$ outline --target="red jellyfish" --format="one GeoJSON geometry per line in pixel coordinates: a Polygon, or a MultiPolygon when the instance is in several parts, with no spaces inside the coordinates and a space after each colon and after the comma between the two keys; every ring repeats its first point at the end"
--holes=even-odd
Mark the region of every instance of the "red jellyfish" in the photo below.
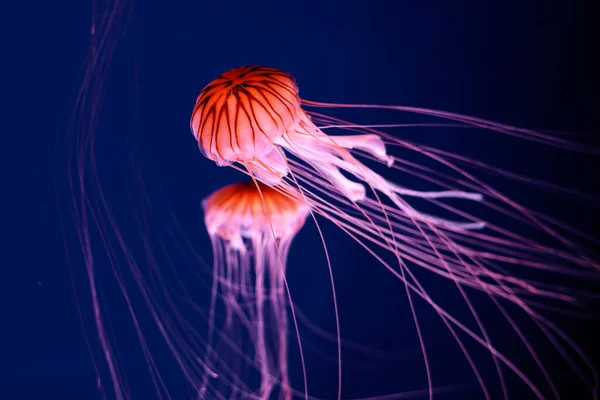
{"type": "Polygon", "coordinates": [[[414,142],[382,130],[408,126],[404,124],[359,125],[312,110],[319,108],[357,108],[406,112],[444,120],[439,123],[424,123],[419,126],[446,126],[475,128],[537,144],[597,155],[597,150],[551,134],[513,127],[463,115],[420,108],[399,106],[332,104],[301,99],[295,79],[289,73],[273,68],[258,66],[245,66],[225,72],[207,85],[198,96],[191,118],[191,128],[202,153],[220,166],[233,165],[266,185],[300,199],[310,211],[331,221],[352,237],[403,282],[420,342],[431,397],[434,385],[427,351],[414,305],[415,295],[433,307],[463,351],[486,398],[494,395],[466,346],[466,340],[477,342],[491,354],[503,398],[508,398],[510,389],[505,377],[507,371],[513,372],[540,399],[546,391],[559,398],[559,390],[539,352],[509,311],[507,302],[522,310],[593,394],[599,392],[596,370],[586,355],[562,329],[545,316],[548,307],[564,310],[570,305],[597,295],[578,286],[578,279],[597,282],[600,263],[581,241],[598,245],[598,240],[517,200],[498,181],[527,184],[523,190],[535,190],[586,199],[584,194],[507,170],[493,167],[486,162],[414,142]],[[510,358],[511,346],[500,349],[480,316],[481,305],[470,288],[483,292],[498,314],[521,342],[523,350],[537,367],[543,381],[537,382],[510,358]],[[415,270],[415,266],[450,279],[476,323],[468,324],[441,305],[440,294],[428,291],[422,275],[415,270]],[[403,177],[409,182],[418,182],[419,191],[399,183],[403,177]],[[325,131],[342,130],[342,135],[329,135],[325,131]]]}
{"type": "MultiPolygon", "coordinates": [[[[308,214],[308,209],[304,203],[295,201],[267,186],[250,181],[230,185],[216,191],[205,200],[204,205],[206,226],[212,242],[214,262],[213,300],[210,307],[208,347],[204,360],[217,375],[222,374],[221,368],[234,373],[230,378],[234,384],[241,374],[234,370],[235,361],[226,359],[225,354],[232,354],[231,345],[240,334],[240,326],[245,327],[254,351],[239,353],[243,358],[253,353],[255,364],[260,374],[260,385],[257,395],[262,399],[272,398],[275,388],[282,398],[292,399],[287,364],[287,337],[288,333],[285,267],[291,242],[302,227],[308,214]],[[227,335],[227,351],[220,352],[213,347],[216,300],[219,292],[225,305],[225,326],[220,331],[220,339],[227,335]]],[[[248,381],[243,381],[244,388],[248,387],[248,381]]],[[[249,394],[241,392],[241,399],[249,394]]]]}

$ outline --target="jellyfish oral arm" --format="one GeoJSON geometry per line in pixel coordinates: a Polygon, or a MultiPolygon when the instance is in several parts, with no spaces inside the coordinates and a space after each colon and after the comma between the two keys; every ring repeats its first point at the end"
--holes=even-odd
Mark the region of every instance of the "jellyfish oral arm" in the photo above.
{"type": "Polygon", "coordinates": [[[388,181],[354,157],[350,150],[359,150],[373,156],[380,162],[390,167],[395,160],[387,154],[384,141],[376,135],[371,134],[338,136],[327,136],[306,115],[297,126],[275,140],[273,150],[262,159],[255,159],[243,163],[247,169],[260,180],[269,185],[277,186],[290,171],[296,174],[310,174],[310,169],[298,170],[290,165],[285,157],[284,150],[311,166],[314,173],[330,182],[336,189],[353,202],[361,202],[367,199],[366,184],[371,190],[383,193],[407,216],[416,220],[450,228],[462,230],[481,229],[486,225],[482,222],[466,223],[450,221],[420,212],[411,207],[401,196],[407,196],[425,198],[458,198],[481,202],[482,198],[480,194],[452,190],[429,192],[410,190],[388,181]],[[341,171],[346,172],[356,178],[358,182],[347,178],[341,171]]]}

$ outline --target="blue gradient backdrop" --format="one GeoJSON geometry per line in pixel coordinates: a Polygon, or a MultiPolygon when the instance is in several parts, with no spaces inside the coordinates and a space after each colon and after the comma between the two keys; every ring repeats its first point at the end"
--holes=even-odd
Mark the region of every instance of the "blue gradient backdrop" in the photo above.
{"type": "MultiPolygon", "coordinates": [[[[99,169],[111,203],[137,256],[142,251],[129,218],[145,211],[133,209],[127,192],[139,176],[144,180],[149,197],[152,245],[158,249],[162,239],[160,221],[168,220],[167,207],[174,211],[196,248],[210,264],[210,246],[202,222],[200,200],[219,187],[242,178],[233,169],[219,168],[201,156],[187,124],[196,96],[205,84],[224,71],[240,65],[270,65],[293,73],[305,98],[324,101],[414,105],[463,113],[521,126],[598,132],[598,84],[593,12],[584,2],[521,1],[483,2],[413,1],[206,1],[138,2],[132,6],[131,23],[111,62],[98,137],[99,169]]],[[[84,326],[103,375],[107,379],[94,333],[86,284],[82,270],[72,273],[80,298],[76,301],[64,246],[73,251],[74,269],[82,268],[69,217],[58,213],[55,193],[69,191],[64,178],[65,131],[79,82],[77,77],[87,51],[92,8],[89,1],[7,5],[2,31],[2,85],[0,103],[3,112],[3,153],[0,169],[3,177],[0,300],[0,400],[35,399],[97,399],[96,378],[83,331],[84,326]],[[65,240],[59,225],[62,217],[69,232],[65,240]],[[76,303],[82,307],[83,321],[78,317],[76,303]]],[[[383,349],[392,355],[377,372],[365,365],[346,370],[344,398],[426,388],[424,369],[402,285],[332,226],[324,224],[339,292],[342,329],[352,339],[383,349]]],[[[526,148],[493,146],[480,131],[475,145],[463,133],[424,130],[424,141],[455,151],[463,149],[498,164],[522,166],[543,177],[598,193],[597,179],[586,179],[596,165],[567,158],[567,164],[553,165],[552,152],[531,164],[526,148]]],[[[309,223],[292,247],[289,278],[294,297],[315,322],[332,332],[334,325],[328,276],[316,229],[309,223]]],[[[464,384],[466,389],[439,396],[451,399],[480,399],[475,380],[439,318],[420,303],[426,340],[430,343],[437,385],[464,384]]],[[[104,296],[111,305],[111,326],[125,330],[118,348],[132,385],[143,385],[147,376],[136,372],[143,364],[121,302],[108,278],[104,296]]],[[[336,369],[334,363],[308,351],[310,389],[324,398],[334,398],[336,369]]],[[[568,327],[593,357],[595,331],[591,321],[568,322],[568,327]]],[[[584,216],[556,202],[539,205],[565,219],[584,216]]],[[[292,383],[301,385],[296,351],[291,349],[292,383]]],[[[428,286],[439,295],[448,285],[432,278],[428,286]]],[[[313,338],[322,351],[335,355],[333,344],[313,338]]],[[[590,214],[582,227],[593,232],[599,220],[590,214]]],[[[204,268],[188,259],[178,261],[187,268],[204,268]]],[[[446,301],[461,303],[455,289],[446,301]]],[[[350,361],[366,363],[359,355],[348,355],[350,361]]],[[[159,351],[158,358],[167,364],[173,361],[159,351]]],[[[149,394],[142,389],[134,398],[143,400],[149,394]]],[[[165,365],[167,379],[178,374],[165,365]]],[[[572,381],[566,379],[562,384],[569,394],[572,381]]],[[[493,370],[488,365],[483,372],[493,378],[493,370]]],[[[155,332],[149,331],[149,340],[157,340],[155,332]]],[[[174,399],[188,397],[174,391],[174,399]]],[[[63,214],[68,203],[59,201],[63,214]]]]}

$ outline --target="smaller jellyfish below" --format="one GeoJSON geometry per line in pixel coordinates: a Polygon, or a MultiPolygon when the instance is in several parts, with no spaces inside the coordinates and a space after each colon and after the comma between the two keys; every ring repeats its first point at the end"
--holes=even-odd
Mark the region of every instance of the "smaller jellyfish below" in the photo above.
{"type": "Polygon", "coordinates": [[[245,393],[254,393],[249,383],[240,379],[239,372],[235,369],[249,362],[260,375],[260,384],[257,395],[263,399],[270,398],[275,389],[286,399],[292,399],[292,394],[288,374],[287,352],[288,344],[287,297],[285,277],[286,262],[291,242],[302,227],[309,212],[306,206],[263,184],[248,181],[227,186],[216,191],[204,201],[205,223],[212,242],[214,262],[214,277],[209,322],[208,346],[205,363],[220,376],[227,376],[232,387],[232,396],[243,398],[245,393]],[[224,325],[218,336],[226,350],[221,350],[213,344],[215,333],[215,317],[218,298],[222,298],[225,309],[224,325]],[[245,329],[251,351],[246,353],[242,348],[240,328],[245,329]],[[253,353],[253,360],[244,359],[253,353]]]}

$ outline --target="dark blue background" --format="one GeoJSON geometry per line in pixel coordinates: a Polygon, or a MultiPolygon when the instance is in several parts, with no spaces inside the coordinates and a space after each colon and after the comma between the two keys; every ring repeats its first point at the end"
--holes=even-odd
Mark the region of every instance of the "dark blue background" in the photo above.
{"type": "MultiPolygon", "coordinates": [[[[416,105],[473,115],[522,126],[598,133],[598,64],[592,60],[597,49],[591,9],[582,3],[535,1],[472,2],[350,1],[255,2],[227,1],[174,1],[125,4],[131,23],[111,62],[113,68],[104,86],[103,113],[98,131],[99,172],[111,205],[122,217],[120,226],[137,256],[142,252],[129,216],[148,214],[157,256],[162,257],[160,224],[170,219],[166,209],[172,210],[199,252],[210,262],[210,249],[202,221],[200,200],[217,188],[242,178],[233,169],[220,169],[200,155],[188,126],[191,109],[201,88],[221,72],[240,65],[269,65],[289,71],[297,78],[303,98],[325,101],[416,105]],[[126,194],[138,177],[143,178],[150,201],[141,200],[138,210],[126,194]]],[[[6,10],[2,27],[2,82],[0,101],[3,117],[2,179],[2,272],[0,298],[0,399],[30,399],[37,398],[94,399],[96,377],[82,330],[82,323],[105,378],[90,317],[91,311],[81,261],[64,197],[58,201],[64,215],[58,213],[56,194],[68,191],[65,178],[66,129],[88,45],[92,6],[87,1],[24,5],[6,10]],[[74,273],[68,268],[65,247],[71,250],[74,273]],[[66,239],[59,226],[62,218],[66,223],[66,239]],[[75,301],[72,280],[81,298],[75,301]],[[79,321],[77,303],[85,316],[79,321]]],[[[373,371],[349,370],[346,375],[344,398],[427,387],[403,287],[347,239],[325,224],[340,297],[340,314],[345,335],[395,354],[373,371]]],[[[294,298],[323,328],[334,331],[329,283],[315,227],[307,226],[295,243],[290,258],[290,280],[294,298]]],[[[475,151],[479,158],[516,166],[556,181],[598,193],[597,179],[592,176],[593,161],[580,163],[572,155],[555,161],[551,152],[539,163],[530,165],[527,152],[517,147],[493,148],[480,133],[475,143],[464,142],[464,137],[434,133],[441,137],[430,142],[456,151],[465,148],[475,151]]],[[[437,384],[476,384],[450,337],[433,314],[421,306],[433,358],[438,356],[434,371],[437,384]]],[[[335,365],[312,355],[309,363],[311,391],[327,399],[335,394],[335,365]]],[[[593,231],[598,221],[595,215],[584,216],[558,202],[538,205],[593,231]]],[[[136,346],[117,295],[111,307],[111,324],[125,326],[119,354],[136,346]]],[[[144,377],[134,373],[144,363],[134,349],[125,362],[131,384],[141,390],[134,398],[144,398],[144,377]]],[[[591,323],[567,321],[571,331],[591,353],[594,334],[591,323]]],[[[481,398],[480,392],[469,390],[446,395],[450,398],[481,398]]],[[[292,353],[292,381],[300,388],[297,361],[292,353]]],[[[203,267],[182,256],[186,269],[203,267]]],[[[114,284],[106,277],[105,294],[110,298],[114,284]]],[[[562,388],[570,393],[572,381],[566,376],[562,388]]],[[[444,284],[432,280],[431,290],[443,290],[444,284]]],[[[318,342],[330,354],[335,354],[332,345],[318,342]]],[[[460,300],[453,291],[451,300],[460,300]]]]}

